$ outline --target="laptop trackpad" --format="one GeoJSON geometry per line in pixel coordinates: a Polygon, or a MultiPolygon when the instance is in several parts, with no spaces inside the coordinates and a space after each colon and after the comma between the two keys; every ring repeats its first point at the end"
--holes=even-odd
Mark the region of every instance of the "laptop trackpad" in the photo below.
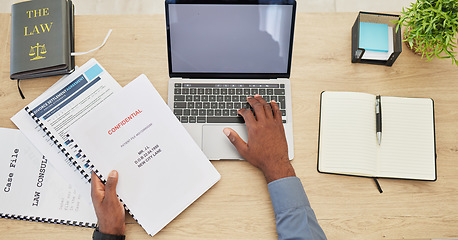
{"type": "Polygon", "coordinates": [[[243,159],[229,140],[227,136],[223,132],[224,127],[229,127],[236,131],[242,139],[246,142],[248,138],[247,135],[246,126],[244,125],[231,126],[225,125],[210,125],[203,125],[203,142],[202,146],[203,151],[207,157],[211,160],[238,160],[243,159]]]}

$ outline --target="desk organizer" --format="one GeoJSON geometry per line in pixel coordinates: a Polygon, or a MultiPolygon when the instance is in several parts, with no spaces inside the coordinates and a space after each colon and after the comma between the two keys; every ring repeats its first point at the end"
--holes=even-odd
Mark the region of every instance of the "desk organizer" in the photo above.
{"type": "Polygon", "coordinates": [[[392,65],[402,51],[401,30],[396,31],[397,26],[398,24],[394,22],[399,20],[400,16],[398,15],[379,13],[364,12],[360,11],[356,20],[352,28],[352,44],[351,55],[352,63],[364,63],[381,65],[392,66],[392,65]],[[363,55],[366,53],[366,49],[359,47],[360,43],[360,22],[388,24],[388,31],[392,32],[392,38],[388,37],[388,41],[392,41],[391,49],[389,50],[385,60],[364,59],[368,58],[369,54],[363,55]]]}

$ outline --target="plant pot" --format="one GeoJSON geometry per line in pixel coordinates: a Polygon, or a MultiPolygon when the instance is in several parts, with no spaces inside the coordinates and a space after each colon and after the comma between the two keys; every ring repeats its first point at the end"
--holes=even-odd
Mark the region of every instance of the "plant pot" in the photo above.
{"type": "MultiPolygon", "coordinates": [[[[423,56],[423,52],[421,51],[415,50],[418,49],[419,45],[416,44],[414,40],[413,45],[411,48],[409,41],[406,41],[406,37],[409,33],[409,28],[406,28],[404,32],[403,40],[408,49],[410,50],[417,55],[422,56],[423,56]]],[[[430,55],[428,54],[435,52],[431,50],[425,50],[424,53],[426,55],[430,55]]],[[[422,49],[424,48],[420,46],[420,49],[422,49]]]]}
{"type": "Polygon", "coordinates": [[[408,49],[410,50],[417,55],[421,56],[423,54],[419,51],[415,49],[419,47],[418,46],[415,42],[413,42],[413,46],[411,48],[409,41],[405,40],[407,39],[406,36],[407,36],[409,32],[409,28],[406,28],[404,32],[403,40],[408,49]]]}

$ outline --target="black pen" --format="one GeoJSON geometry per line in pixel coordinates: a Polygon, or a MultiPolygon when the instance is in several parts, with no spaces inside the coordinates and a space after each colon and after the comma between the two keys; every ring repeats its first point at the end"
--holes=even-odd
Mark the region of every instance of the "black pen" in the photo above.
{"type": "Polygon", "coordinates": [[[376,116],[376,132],[379,146],[381,144],[382,126],[381,109],[380,95],[377,95],[376,98],[376,104],[375,108],[376,116]]]}

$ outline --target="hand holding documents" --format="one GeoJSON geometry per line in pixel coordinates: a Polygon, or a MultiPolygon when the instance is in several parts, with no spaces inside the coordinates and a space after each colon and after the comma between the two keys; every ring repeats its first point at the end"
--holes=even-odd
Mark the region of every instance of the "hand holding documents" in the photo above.
{"type": "Polygon", "coordinates": [[[123,89],[95,59],[91,59],[73,73],[60,81],[13,117],[13,121],[22,129],[27,130],[29,138],[40,142],[41,151],[56,157],[60,171],[68,172],[65,166],[70,166],[81,174],[81,178],[89,181],[91,169],[103,180],[113,168],[118,170],[120,178],[117,190],[124,203],[132,215],[150,235],[154,235],[220,179],[219,174],[186,131],[145,76],[141,76],[123,89]],[[48,142],[38,134],[34,128],[45,130],[48,142]],[[66,156],[60,156],[55,153],[57,147],[66,156]]]}
{"type": "Polygon", "coordinates": [[[80,153],[84,165],[94,165],[93,170],[104,182],[110,171],[114,169],[119,172],[119,181],[117,187],[117,193],[132,215],[150,235],[154,235],[204,193],[220,179],[220,175],[196,144],[162,99],[145,75],[141,75],[111,97],[72,126],[69,130],[69,138],[73,142],[70,148],[74,150],[74,157],[80,153]]]}
{"type": "Polygon", "coordinates": [[[319,145],[318,172],[371,177],[394,178],[422,180],[436,180],[435,142],[434,123],[434,111],[432,99],[422,98],[380,97],[370,94],[350,92],[334,92],[324,91],[321,96],[321,107],[319,145]],[[381,112],[374,111],[374,106],[381,112]],[[383,124],[383,140],[381,137],[383,124]]]}

